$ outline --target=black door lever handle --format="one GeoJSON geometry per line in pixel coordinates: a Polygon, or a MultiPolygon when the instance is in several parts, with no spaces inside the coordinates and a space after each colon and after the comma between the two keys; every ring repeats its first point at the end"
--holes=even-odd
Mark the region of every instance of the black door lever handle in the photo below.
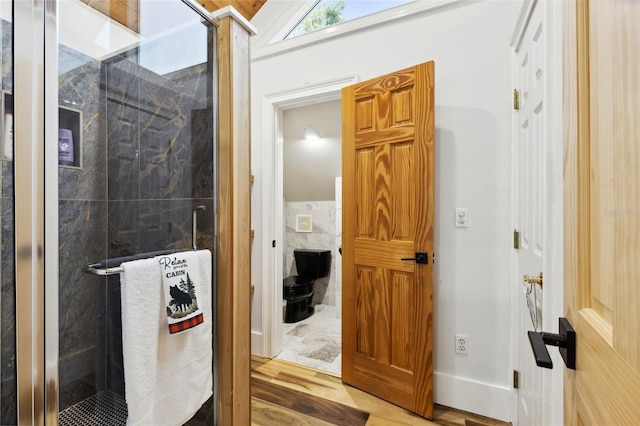
{"type": "Polygon", "coordinates": [[[553,365],[548,351],[546,345],[558,346],[563,359],[567,368],[572,369],[576,369],[576,333],[569,321],[565,318],[559,318],[559,334],[543,332],[538,332],[528,331],[528,335],[534,356],[537,365],[541,367],[552,369],[553,365]]]}
{"type": "Polygon", "coordinates": [[[418,264],[428,264],[428,254],[425,252],[416,252],[414,258],[402,258],[399,260],[406,261],[414,261],[418,264]]]}

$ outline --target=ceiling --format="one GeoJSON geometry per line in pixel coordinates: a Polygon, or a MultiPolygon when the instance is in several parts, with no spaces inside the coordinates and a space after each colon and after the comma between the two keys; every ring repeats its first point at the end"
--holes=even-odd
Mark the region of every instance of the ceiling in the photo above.
{"type": "MultiPolygon", "coordinates": [[[[135,32],[139,32],[139,20],[140,0],[79,0],[111,18],[135,32]]],[[[199,3],[209,11],[217,10],[230,5],[234,8],[248,20],[251,20],[254,16],[266,2],[268,0],[199,0],[199,3]]]]}

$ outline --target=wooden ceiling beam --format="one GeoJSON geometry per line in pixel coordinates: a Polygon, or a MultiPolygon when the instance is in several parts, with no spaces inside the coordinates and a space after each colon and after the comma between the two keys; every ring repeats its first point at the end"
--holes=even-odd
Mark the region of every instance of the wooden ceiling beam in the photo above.
{"type": "Polygon", "coordinates": [[[137,33],[139,33],[139,24],[140,0],[80,0],[84,3],[128,28],[137,33]]]}
{"type": "Polygon", "coordinates": [[[254,16],[266,2],[268,0],[201,0],[201,4],[209,11],[214,11],[230,5],[233,7],[248,20],[251,20],[254,16]]]}
{"type": "MultiPolygon", "coordinates": [[[[98,11],[136,32],[139,32],[139,24],[140,0],[80,0],[84,3],[87,4],[98,11]]],[[[250,21],[254,16],[266,2],[268,0],[200,0],[200,3],[210,12],[223,8],[229,5],[233,7],[243,16],[250,21]]]]}

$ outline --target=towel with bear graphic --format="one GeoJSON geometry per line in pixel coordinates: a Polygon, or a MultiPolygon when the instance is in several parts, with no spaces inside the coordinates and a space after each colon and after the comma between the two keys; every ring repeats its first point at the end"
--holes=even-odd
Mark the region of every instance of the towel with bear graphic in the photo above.
{"type": "Polygon", "coordinates": [[[202,310],[198,306],[199,285],[210,285],[210,283],[202,283],[198,274],[197,258],[188,251],[156,257],[161,268],[169,332],[173,334],[196,326],[202,323],[204,319],[202,310]]]}

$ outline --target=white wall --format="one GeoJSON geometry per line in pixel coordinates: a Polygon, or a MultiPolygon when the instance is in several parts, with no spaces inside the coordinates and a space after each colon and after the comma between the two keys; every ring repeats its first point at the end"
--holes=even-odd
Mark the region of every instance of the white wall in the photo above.
{"type": "MultiPolygon", "coordinates": [[[[271,142],[263,139],[263,100],[269,95],[302,88],[317,83],[356,74],[364,80],[430,60],[435,60],[436,142],[436,188],[435,339],[435,402],[504,420],[510,420],[509,399],[511,393],[510,324],[511,200],[510,185],[511,67],[509,41],[520,7],[519,1],[503,1],[463,2],[431,12],[420,14],[282,54],[252,61],[252,165],[256,180],[253,189],[252,214],[256,237],[254,242],[252,274],[258,299],[269,277],[262,277],[262,256],[275,238],[273,230],[261,228],[261,212],[271,204],[262,198],[263,186],[273,177],[261,175],[262,157],[271,154],[271,142]],[[466,229],[453,228],[454,207],[469,208],[470,227],[466,229]],[[454,354],[454,333],[468,335],[468,357],[454,354]]],[[[262,331],[260,305],[253,300],[254,353],[262,331]]]]}

